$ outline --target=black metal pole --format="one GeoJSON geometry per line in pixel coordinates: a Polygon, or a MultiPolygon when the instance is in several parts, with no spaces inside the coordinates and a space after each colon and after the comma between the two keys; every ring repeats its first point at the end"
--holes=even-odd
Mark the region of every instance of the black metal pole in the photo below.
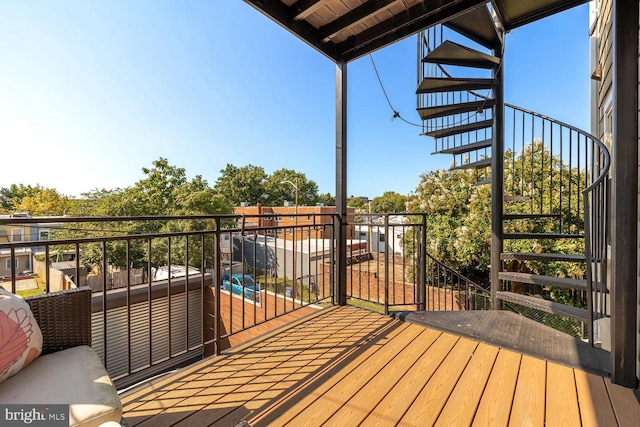
{"type": "Polygon", "coordinates": [[[336,63],[336,212],[338,221],[337,234],[336,268],[337,272],[336,283],[337,290],[335,298],[338,305],[346,305],[347,300],[346,277],[347,217],[347,63],[343,61],[336,63]]]}
{"type": "Polygon", "coordinates": [[[498,274],[501,268],[501,261],[500,257],[503,250],[503,200],[504,190],[503,186],[504,174],[504,70],[502,52],[500,48],[496,48],[493,53],[501,59],[501,65],[493,73],[496,85],[494,89],[496,101],[494,111],[492,153],[491,202],[491,303],[493,309],[502,309],[497,297],[500,286],[498,274]]]}
{"type": "Polygon", "coordinates": [[[420,244],[418,252],[419,256],[419,274],[418,291],[417,300],[418,304],[417,308],[420,312],[426,310],[426,233],[427,231],[426,214],[422,213],[422,223],[420,237],[420,244]]]}
{"type": "Polygon", "coordinates": [[[612,161],[612,213],[611,230],[612,244],[611,355],[611,381],[629,387],[637,387],[636,369],[636,342],[637,338],[636,323],[638,304],[637,300],[638,208],[638,86],[638,27],[639,1],[614,0],[612,13],[613,65],[613,128],[612,161]]]}

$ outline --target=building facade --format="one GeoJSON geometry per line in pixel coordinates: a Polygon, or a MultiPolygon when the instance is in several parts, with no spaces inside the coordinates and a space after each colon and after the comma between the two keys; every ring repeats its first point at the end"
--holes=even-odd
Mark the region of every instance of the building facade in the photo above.
{"type": "MultiPolygon", "coordinates": [[[[334,222],[335,206],[279,206],[271,207],[258,204],[254,206],[241,206],[234,209],[234,215],[242,215],[246,217],[244,223],[245,228],[268,228],[276,227],[276,230],[265,230],[258,233],[288,240],[294,240],[315,239],[330,239],[332,230],[330,226],[334,222]]],[[[354,228],[350,225],[347,229],[347,238],[354,239],[354,228]]],[[[353,215],[354,209],[349,207],[349,213],[353,215]]]]}

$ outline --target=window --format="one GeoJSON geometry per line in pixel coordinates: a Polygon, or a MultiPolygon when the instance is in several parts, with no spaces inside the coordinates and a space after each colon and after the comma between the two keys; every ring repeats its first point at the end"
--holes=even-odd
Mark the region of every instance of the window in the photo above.
{"type": "Polygon", "coordinates": [[[265,220],[270,221],[271,221],[272,217],[271,216],[267,216],[266,215],[265,220]]]}
{"type": "Polygon", "coordinates": [[[276,232],[276,237],[280,237],[282,235],[282,231],[281,229],[277,229],[276,232]]]}
{"type": "Polygon", "coordinates": [[[289,216],[289,220],[293,221],[294,219],[295,221],[295,216],[289,216]]]}
{"type": "Polygon", "coordinates": [[[309,216],[311,215],[307,216],[307,221],[311,221],[311,216],[309,216]]]}
{"type": "Polygon", "coordinates": [[[282,217],[281,219],[281,216],[278,216],[274,217],[274,220],[277,222],[281,221],[282,217]]]}
{"type": "Polygon", "coordinates": [[[379,241],[381,242],[385,242],[385,235],[383,234],[379,234],[379,241]]]}
{"type": "Polygon", "coordinates": [[[43,229],[39,231],[39,240],[50,240],[50,230],[48,229],[43,229]]]}
{"type": "Polygon", "coordinates": [[[12,242],[19,242],[23,241],[23,229],[21,228],[12,228],[11,233],[12,238],[12,242]]]}
{"type": "Polygon", "coordinates": [[[292,228],[289,229],[289,234],[292,235],[294,234],[294,229],[292,228]]]}
{"type": "Polygon", "coordinates": [[[366,238],[368,234],[366,231],[360,231],[359,233],[359,237],[362,238],[366,238]]]}
{"type": "MultiPolygon", "coordinates": [[[[11,268],[11,258],[7,258],[6,261],[5,266],[6,270],[10,270],[11,268]]],[[[19,259],[17,258],[15,258],[15,269],[18,270],[19,268],[19,259]]]]}
{"type": "Polygon", "coordinates": [[[608,148],[611,149],[612,141],[613,120],[612,101],[612,94],[610,93],[606,99],[604,106],[604,112],[603,135],[603,141],[608,148]]]}

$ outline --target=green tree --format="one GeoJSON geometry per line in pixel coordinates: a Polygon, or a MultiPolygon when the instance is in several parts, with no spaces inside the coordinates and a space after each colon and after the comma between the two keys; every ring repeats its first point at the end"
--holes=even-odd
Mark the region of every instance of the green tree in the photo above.
{"type": "MultiPolygon", "coordinates": [[[[97,190],[84,194],[83,200],[76,206],[76,212],[83,216],[174,216],[227,214],[232,212],[232,206],[199,175],[188,181],[185,169],[171,165],[164,157],[152,162],[152,168],[142,168],[144,176],[131,187],[125,189],[105,190],[97,190]]],[[[198,220],[164,220],[125,222],[121,221],[93,223],[74,225],[74,229],[65,231],[77,237],[148,233],[179,232],[211,229],[215,227],[213,220],[202,219],[198,220]]],[[[126,267],[126,244],[122,242],[112,242],[107,245],[106,252],[108,264],[118,267],[126,267]]],[[[159,266],[168,263],[169,238],[152,239],[151,265],[159,266]]],[[[138,265],[148,259],[148,245],[146,239],[135,239],[131,241],[130,252],[132,263],[138,265]]],[[[183,237],[171,238],[171,263],[185,263],[187,238],[183,237]]],[[[90,244],[83,252],[83,263],[88,266],[101,265],[102,259],[102,244],[90,244]]],[[[200,239],[191,238],[189,242],[190,251],[189,264],[198,268],[201,264],[200,251],[197,247],[201,244],[200,239]]],[[[210,259],[212,255],[211,250],[207,249],[206,254],[210,259]]]]}
{"type": "Polygon", "coordinates": [[[61,194],[56,189],[37,187],[21,198],[19,202],[15,198],[13,209],[18,211],[27,212],[34,216],[43,215],[63,215],[72,206],[72,202],[68,197],[61,194]]]}
{"type": "MultiPolygon", "coordinates": [[[[427,251],[437,259],[469,276],[482,280],[488,280],[490,261],[490,229],[491,195],[490,186],[472,186],[477,180],[475,172],[467,170],[455,171],[438,170],[421,175],[415,198],[410,203],[410,211],[427,213],[427,251]]],[[[516,200],[505,203],[504,209],[507,214],[530,214],[540,211],[561,215],[557,217],[544,217],[533,220],[515,220],[506,222],[504,228],[506,233],[550,233],[563,231],[578,234],[584,233],[584,224],[581,214],[582,206],[578,201],[580,188],[577,183],[587,181],[586,172],[568,168],[539,141],[535,140],[520,153],[505,152],[505,194],[520,196],[516,200]]],[[[505,241],[505,252],[539,252],[580,253],[585,245],[582,239],[520,239],[505,241]]],[[[513,270],[563,277],[582,277],[585,267],[572,263],[543,263],[532,261],[507,264],[506,267],[513,270]]]]}
{"type": "Polygon", "coordinates": [[[354,197],[348,202],[348,206],[353,208],[357,211],[359,211],[364,210],[366,206],[364,201],[359,197],[354,197]]]}
{"type": "Polygon", "coordinates": [[[19,184],[12,184],[8,187],[4,187],[0,188],[0,208],[6,211],[16,210],[16,206],[20,204],[25,197],[33,196],[44,188],[39,185],[34,186],[19,184]]]}
{"type": "Polygon", "coordinates": [[[336,200],[334,196],[327,192],[328,193],[319,194],[318,197],[317,202],[322,204],[326,206],[335,206],[336,204],[336,200]]]}
{"type": "Polygon", "coordinates": [[[290,169],[283,168],[273,172],[266,180],[265,187],[267,196],[265,203],[272,206],[282,206],[285,201],[295,202],[295,195],[296,191],[294,185],[297,185],[298,191],[298,205],[314,205],[319,201],[317,184],[312,180],[307,179],[306,174],[290,169]],[[283,181],[290,181],[293,185],[283,181]]]}
{"type": "Polygon", "coordinates": [[[399,194],[393,191],[387,191],[381,196],[375,197],[372,201],[372,212],[379,213],[397,213],[406,211],[406,207],[407,197],[399,194]]]}
{"type": "Polygon", "coordinates": [[[267,175],[262,167],[256,166],[250,164],[242,167],[237,167],[231,164],[227,164],[225,168],[220,171],[220,176],[216,182],[214,188],[217,193],[220,194],[225,201],[233,206],[239,206],[242,202],[246,202],[252,205],[259,203],[265,203],[267,197],[267,189],[266,185],[267,175]]]}

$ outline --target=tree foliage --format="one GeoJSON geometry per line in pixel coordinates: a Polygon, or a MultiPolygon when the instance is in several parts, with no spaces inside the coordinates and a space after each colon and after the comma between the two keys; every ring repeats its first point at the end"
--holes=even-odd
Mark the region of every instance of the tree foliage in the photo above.
{"type": "Polygon", "coordinates": [[[61,194],[56,190],[49,188],[35,187],[25,195],[19,199],[14,199],[13,210],[17,211],[26,212],[32,215],[64,215],[72,206],[72,202],[68,197],[61,194]]]}
{"type": "MultiPolygon", "coordinates": [[[[112,190],[96,190],[84,194],[82,200],[76,207],[76,213],[82,216],[166,216],[227,214],[232,212],[232,206],[199,175],[188,181],[185,169],[171,165],[164,157],[152,162],[152,167],[141,169],[144,176],[131,187],[112,190]]],[[[215,226],[213,220],[207,219],[184,221],[177,220],[85,223],[78,225],[74,225],[74,229],[66,231],[76,237],[91,235],[103,236],[125,234],[182,232],[198,230],[213,230],[215,226]]],[[[171,263],[185,264],[187,239],[182,237],[152,239],[151,260],[153,266],[168,264],[169,246],[171,244],[171,263]]],[[[107,245],[106,252],[108,264],[118,267],[126,267],[126,244],[122,242],[111,242],[107,245]]],[[[132,239],[130,245],[130,257],[133,265],[139,265],[149,259],[147,239],[132,239]]],[[[102,244],[89,244],[83,251],[82,261],[87,266],[102,265],[102,244]]],[[[189,244],[190,249],[189,264],[196,267],[201,265],[200,251],[197,246],[202,244],[199,239],[190,239],[189,244]]],[[[212,251],[208,249],[207,255],[211,259],[212,251]]]]}
{"type": "Polygon", "coordinates": [[[371,207],[373,212],[378,213],[397,213],[406,211],[406,207],[407,197],[393,191],[387,191],[381,196],[375,197],[372,201],[371,207]]]}
{"type": "Polygon", "coordinates": [[[365,202],[359,197],[354,197],[348,202],[348,206],[353,208],[357,211],[360,211],[365,209],[365,202]]]}
{"type": "Polygon", "coordinates": [[[267,174],[262,167],[256,166],[250,164],[242,167],[238,167],[228,163],[225,168],[220,171],[220,176],[216,182],[214,188],[225,200],[233,206],[240,206],[241,203],[246,202],[252,205],[265,202],[267,196],[265,182],[267,178],[267,174]]]}
{"type": "MultiPolygon", "coordinates": [[[[415,198],[411,202],[410,211],[427,213],[427,251],[437,259],[471,277],[488,279],[490,264],[491,218],[491,186],[472,186],[477,181],[475,172],[467,170],[451,171],[438,170],[421,175],[415,198]]],[[[504,229],[506,233],[553,233],[562,232],[579,234],[584,232],[584,223],[581,216],[582,206],[578,201],[580,189],[577,182],[586,182],[586,172],[573,169],[562,163],[559,157],[552,155],[540,141],[535,141],[519,153],[505,152],[505,193],[519,195],[519,200],[505,203],[504,212],[510,214],[526,214],[545,212],[558,215],[531,220],[514,220],[505,222],[504,229]]],[[[584,248],[584,241],[580,239],[521,239],[506,241],[504,251],[509,252],[539,252],[580,253],[584,248]]],[[[532,261],[506,263],[506,269],[564,277],[582,277],[585,267],[571,263],[544,263],[532,261]]]]}
{"type": "Polygon", "coordinates": [[[34,186],[19,184],[12,184],[8,187],[0,188],[0,209],[9,212],[26,212],[34,216],[62,215],[73,207],[73,202],[70,198],[58,192],[56,189],[43,187],[39,185],[34,186]]]}
{"type": "Polygon", "coordinates": [[[298,205],[313,205],[322,201],[318,193],[318,186],[313,180],[309,180],[304,173],[285,168],[279,169],[270,174],[266,173],[262,167],[250,165],[239,167],[227,163],[226,168],[220,171],[220,176],[215,184],[215,190],[226,200],[234,206],[239,206],[244,202],[254,206],[258,203],[270,206],[282,206],[285,201],[295,202],[296,185],[298,190],[298,205]]]}

